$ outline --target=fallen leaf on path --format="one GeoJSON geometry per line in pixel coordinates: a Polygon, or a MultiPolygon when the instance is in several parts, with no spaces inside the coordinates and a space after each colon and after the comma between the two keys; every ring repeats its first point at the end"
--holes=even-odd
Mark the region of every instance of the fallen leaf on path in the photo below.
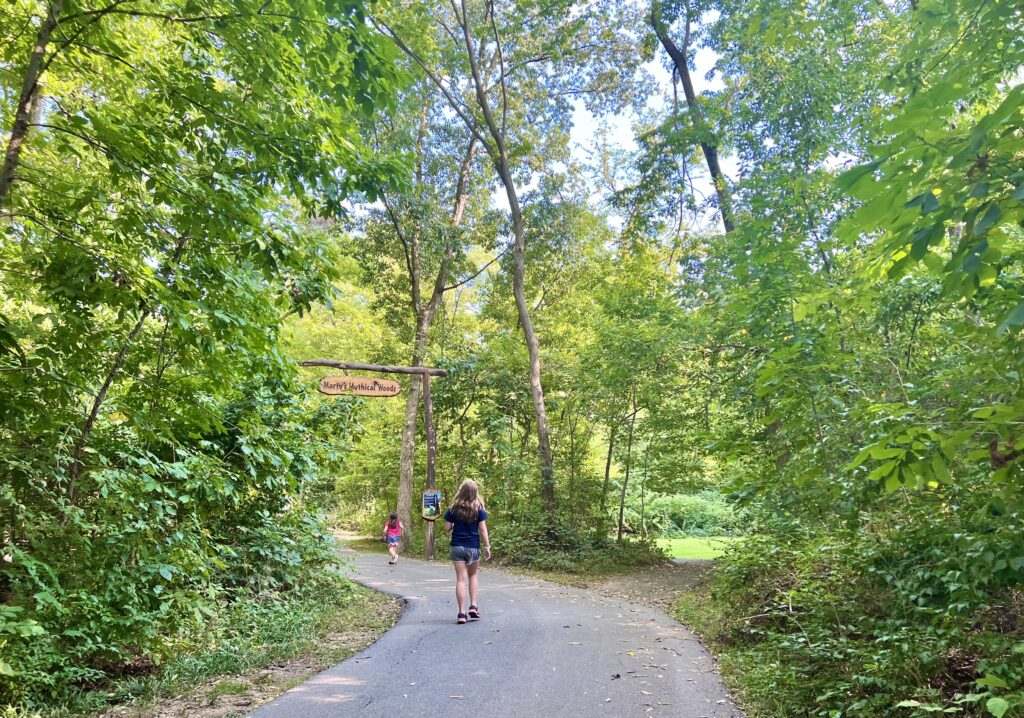
{"type": "Polygon", "coordinates": [[[462,699],[465,697],[461,695],[450,695],[449,698],[454,699],[462,699]]]}
{"type": "Polygon", "coordinates": [[[577,641],[574,641],[570,642],[570,645],[581,645],[581,642],[577,641]]]}
{"type": "Polygon", "coordinates": [[[619,679],[621,678],[621,674],[617,673],[611,676],[611,680],[619,679]]]}

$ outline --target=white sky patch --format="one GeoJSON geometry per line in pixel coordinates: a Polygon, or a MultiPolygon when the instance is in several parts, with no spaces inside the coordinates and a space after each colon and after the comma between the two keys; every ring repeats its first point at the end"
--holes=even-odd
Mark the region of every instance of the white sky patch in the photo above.
{"type": "Polygon", "coordinates": [[[851,154],[844,152],[829,154],[824,161],[824,165],[827,169],[832,170],[846,168],[852,166],[858,162],[858,158],[851,154]]]}
{"type": "MultiPolygon", "coordinates": [[[[668,68],[666,55],[659,47],[655,58],[642,66],[652,76],[657,86],[644,108],[627,108],[612,116],[597,118],[587,109],[581,100],[574,103],[570,141],[572,156],[575,162],[591,168],[599,159],[598,142],[606,142],[610,151],[636,152],[638,148],[635,138],[635,125],[639,118],[637,110],[663,113],[666,105],[672,98],[672,73],[668,68]]],[[[700,48],[696,53],[691,75],[695,91],[699,94],[723,90],[725,85],[720,73],[715,73],[709,81],[707,76],[717,63],[719,55],[708,48],[700,48]]],[[[714,196],[714,188],[707,175],[706,167],[698,163],[692,176],[694,190],[700,199],[714,196]]],[[[722,172],[734,183],[740,176],[739,161],[735,156],[719,156],[722,172]]],[[[598,205],[607,199],[607,188],[592,185],[590,191],[591,201],[598,205]]],[[[707,211],[700,220],[701,226],[713,226],[717,221],[715,211],[707,211]]],[[[622,227],[622,218],[612,215],[608,220],[613,227],[622,227]]],[[[679,83],[677,90],[680,104],[685,104],[682,87],[679,83]]],[[[702,20],[712,23],[718,16],[709,12],[702,20]]],[[[501,207],[507,208],[506,202],[501,207]]]]}

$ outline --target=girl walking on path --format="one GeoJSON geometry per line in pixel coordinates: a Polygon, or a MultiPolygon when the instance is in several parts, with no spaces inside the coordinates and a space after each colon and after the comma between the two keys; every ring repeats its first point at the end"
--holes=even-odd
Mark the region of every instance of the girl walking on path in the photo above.
{"type": "Polygon", "coordinates": [[[397,513],[392,512],[384,528],[384,536],[387,542],[389,553],[391,557],[388,563],[393,565],[398,563],[398,552],[403,531],[403,525],[399,519],[397,513]]]}
{"type": "Polygon", "coordinates": [[[481,539],[485,559],[490,561],[491,555],[489,537],[486,521],[488,515],[479,496],[477,484],[470,479],[462,483],[451,506],[444,516],[444,530],[452,536],[450,558],[453,562],[456,575],[456,596],[458,607],[457,624],[464,624],[470,619],[479,619],[481,615],[477,605],[478,583],[478,570],[481,551],[481,539]],[[469,604],[466,608],[467,592],[469,604]]]}

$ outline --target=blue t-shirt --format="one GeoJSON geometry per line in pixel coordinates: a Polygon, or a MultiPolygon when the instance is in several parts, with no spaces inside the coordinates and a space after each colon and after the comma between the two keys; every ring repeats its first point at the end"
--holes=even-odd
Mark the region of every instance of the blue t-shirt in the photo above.
{"type": "Polygon", "coordinates": [[[477,520],[469,523],[464,522],[458,519],[449,508],[444,517],[444,520],[453,524],[453,528],[451,540],[451,545],[472,548],[480,550],[479,523],[486,520],[488,516],[487,512],[481,508],[479,511],[477,520]]]}

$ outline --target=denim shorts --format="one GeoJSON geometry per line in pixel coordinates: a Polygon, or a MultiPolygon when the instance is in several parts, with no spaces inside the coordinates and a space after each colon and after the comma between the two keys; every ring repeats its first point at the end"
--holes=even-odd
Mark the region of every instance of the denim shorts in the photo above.
{"type": "Polygon", "coordinates": [[[452,546],[450,550],[450,560],[454,562],[462,562],[468,564],[477,563],[480,559],[480,549],[462,546],[452,546]]]}
{"type": "Polygon", "coordinates": [[[390,545],[395,544],[399,544],[401,539],[401,535],[387,535],[387,544],[390,545]]]}

